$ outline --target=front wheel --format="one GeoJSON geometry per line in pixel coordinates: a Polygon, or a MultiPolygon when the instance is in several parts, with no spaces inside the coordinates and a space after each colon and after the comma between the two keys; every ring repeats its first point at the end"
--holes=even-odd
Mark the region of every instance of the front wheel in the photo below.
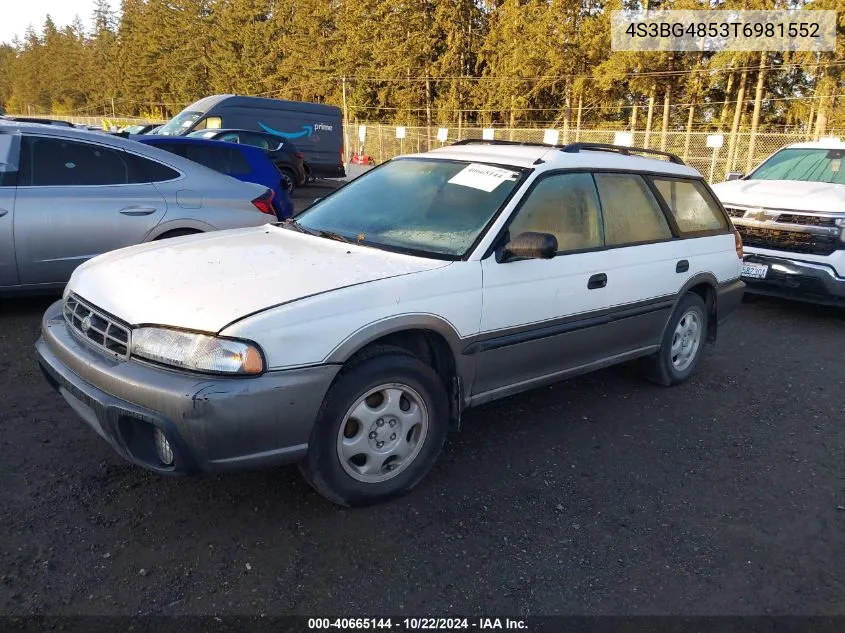
{"type": "Polygon", "coordinates": [[[449,419],[448,398],[443,383],[434,370],[414,356],[397,349],[388,349],[345,368],[327,394],[310,438],[308,455],[300,467],[307,481],[325,497],[339,505],[358,506],[385,501],[407,492],[421,480],[436,461],[445,440],[449,419]]]}
{"type": "Polygon", "coordinates": [[[646,360],[648,367],[648,375],[650,379],[659,384],[670,386],[676,385],[686,381],[696,368],[699,361],[705,344],[708,322],[707,310],[704,302],[698,294],[688,293],[679,302],[669,321],[659,352],[646,360]]]}

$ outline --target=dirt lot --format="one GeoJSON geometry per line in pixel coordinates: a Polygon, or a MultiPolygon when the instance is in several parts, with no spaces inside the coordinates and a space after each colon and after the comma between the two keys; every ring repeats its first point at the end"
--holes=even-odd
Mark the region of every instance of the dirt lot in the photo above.
{"type": "Polygon", "coordinates": [[[688,384],[669,390],[643,382],[631,367],[618,367],[469,411],[462,432],[452,437],[433,473],[407,497],[388,505],[360,510],[338,509],[314,494],[292,468],[224,476],[165,479],[124,463],[47,387],[32,353],[41,314],[53,298],[0,300],[0,613],[109,614],[473,614],[845,614],[845,397],[845,312],[769,300],[744,304],[688,384]]]}

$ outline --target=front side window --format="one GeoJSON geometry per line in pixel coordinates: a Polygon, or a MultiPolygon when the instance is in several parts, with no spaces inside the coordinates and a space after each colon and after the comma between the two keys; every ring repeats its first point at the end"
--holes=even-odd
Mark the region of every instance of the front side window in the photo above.
{"type": "Polygon", "coordinates": [[[557,238],[559,252],[568,252],[600,247],[603,243],[600,213],[596,189],[592,176],[588,173],[574,173],[553,175],[541,179],[531,191],[519,210],[509,228],[511,238],[523,232],[539,232],[553,235],[557,238]]]}
{"type": "Polygon", "coordinates": [[[312,233],[333,233],[362,244],[396,250],[408,250],[455,259],[466,254],[521,181],[522,173],[520,169],[483,164],[422,158],[393,160],[359,177],[297,216],[295,224],[312,233]]]}
{"type": "Polygon", "coordinates": [[[646,183],[641,176],[632,174],[596,173],[595,178],[602,210],[606,245],[615,246],[670,239],[672,234],[665,217],[657,201],[646,183]]]}
{"type": "Polygon", "coordinates": [[[792,148],[779,151],[763,163],[748,177],[752,180],[785,180],[819,182],[845,185],[845,170],[842,165],[845,160],[845,149],[797,148],[792,148]]]}
{"type": "Polygon", "coordinates": [[[705,231],[724,230],[728,229],[727,221],[718,206],[700,182],[694,181],[654,178],[653,181],[675,219],[681,233],[693,233],[705,231]]]}
{"type": "Polygon", "coordinates": [[[122,151],[95,144],[77,142],[64,139],[33,136],[26,136],[22,145],[22,151],[20,177],[18,184],[22,186],[58,186],[113,185],[126,184],[133,181],[134,175],[126,156],[122,151]]]}

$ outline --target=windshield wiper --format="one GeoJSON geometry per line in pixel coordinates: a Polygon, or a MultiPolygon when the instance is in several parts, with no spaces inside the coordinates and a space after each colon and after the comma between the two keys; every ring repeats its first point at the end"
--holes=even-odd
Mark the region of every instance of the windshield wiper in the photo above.
{"type": "Polygon", "coordinates": [[[335,232],[321,230],[317,232],[318,236],[325,238],[346,243],[354,243],[350,239],[342,235],[335,232]]]}
{"type": "Polygon", "coordinates": [[[353,243],[353,241],[346,237],[338,233],[330,231],[312,229],[304,226],[294,219],[289,217],[282,225],[289,226],[302,233],[342,242],[347,243],[353,243]]]}
{"type": "Polygon", "coordinates": [[[281,223],[284,226],[291,227],[299,232],[304,233],[311,235],[318,236],[319,233],[302,225],[296,220],[292,218],[290,218],[281,223]]]}

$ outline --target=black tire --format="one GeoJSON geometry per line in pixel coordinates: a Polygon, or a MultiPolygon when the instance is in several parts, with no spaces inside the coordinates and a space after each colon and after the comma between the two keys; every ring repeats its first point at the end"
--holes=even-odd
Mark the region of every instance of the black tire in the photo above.
{"type": "Polygon", "coordinates": [[[646,375],[651,381],[664,386],[674,386],[685,382],[695,370],[697,366],[706,343],[708,327],[708,316],[706,306],[701,297],[694,293],[687,293],[679,302],[667,325],[659,352],[645,359],[646,375]],[[698,346],[694,353],[688,366],[679,369],[673,362],[672,344],[680,321],[690,313],[694,314],[699,321],[700,334],[698,346]]]}
{"type": "Polygon", "coordinates": [[[184,236],[197,234],[203,232],[198,230],[192,229],[175,229],[177,230],[168,231],[157,237],[156,237],[154,241],[162,240],[171,238],[184,236]]]}
{"type": "Polygon", "coordinates": [[[341,371],[324,399],[310,437],[307,457],[300,465],[300,469],[307,481],[322,495],[334,503],[345,506],[363,506],[386,501],[408,492],[428,473],[441,452],[447,433],[449,421],[448,395],[442,381],[433,369],[414,356],[399,348],[381,347],[341,371]],[[378,483],[365,483],[354,478],[345,470],[338,453],[338,439],[347,411],[369,390],[386,383],[402,383],[414,389],[424,400],[429,415],[427,432],[418,453],[403,470],[392,478],[378,483]]]}
{"type": "Polygon", "coordinates": [[[282,175],[282,189],[284,189],[288,195],[292,195],[297,187],[298,181],[297,177],[294,171],[287,167],[282,167],[280,171],[282,175]]]}

